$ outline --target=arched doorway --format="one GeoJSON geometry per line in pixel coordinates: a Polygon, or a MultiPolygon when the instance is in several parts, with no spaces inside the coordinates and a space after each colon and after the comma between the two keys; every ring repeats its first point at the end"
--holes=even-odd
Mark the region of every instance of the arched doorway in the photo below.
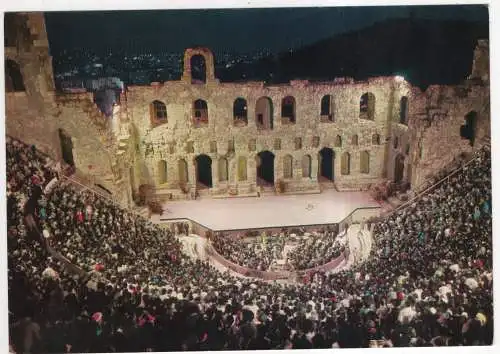
{"type": "Polygon", "coordinates": [[[74,166],[73,147],[73,145],[71,137],[65,133],[62,129],[59,129],[59,135],[61,148],[62,158],[64,162],[71,166],[74,166]]]}
{"type": "Polygon", "coordinates": [[[203,154],[204,155],[199,155],[195,158],[196,168],[197,188],[212,188],[212,161],[210,157],[203,154]]]}
{"type": "Polygon", "coordinates": [[[402,154],[398,154],[395,159],[394,168],[394,180],[397,184],[398,183],[402,181],[404,176],[404,166],[405,168],[404,162],[405,158],[402,154]]]}
{"type": "Polygon", "coordinates": [[[257,184],[259,185],[274,184],[274,163],[275,155],[269,151],[261,151],[257,156],[257,184]]]}
{"type": "Polygon", "coordinates": [[[330,148],[324,147],[319,153],[319,158],[320,162],[319,166],[319,177],[332,181],[334,180],[334,165],[335,155],[334,151],[330,148]]]}

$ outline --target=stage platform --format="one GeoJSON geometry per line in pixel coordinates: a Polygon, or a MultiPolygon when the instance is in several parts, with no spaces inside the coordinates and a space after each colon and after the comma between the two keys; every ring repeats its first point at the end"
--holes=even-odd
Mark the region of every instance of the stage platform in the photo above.
{"type": "Polygon", "coordinates": [[[339,223],[357,208],[368,207],[381,207],[367,192],[338,192],[334,190],[328,190],[319,194],[274,196],[269,196],[227,199],[205,199],[185,201],[172,201],[164,204],[164,211],[162,215],[152,215],[152,221],[158,223],[166,222],[181,219],[189,219],[215,231],[230,230],[244,230],[265,228],[288,227],[339,223]]]}

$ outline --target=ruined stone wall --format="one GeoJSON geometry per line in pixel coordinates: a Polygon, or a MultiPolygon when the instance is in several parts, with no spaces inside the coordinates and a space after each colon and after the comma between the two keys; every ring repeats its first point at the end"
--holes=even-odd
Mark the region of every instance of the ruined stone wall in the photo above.
{"type": "Polygon", "coordinates": [[[70,136],[73,144],[73,154],[75,167],[85,174],[90,173],[95,181],[116,194],[121,190],[115,185],[116,173],[113,169],[115,144],[109,128],[109,123],[94,104],[92,94],[70,95],[59,95],[54,92],[53,73],[43,15],[39,13],[20,14],[21,24],[27,28],[29,35],[17,40],[16,47],[5,47],[5,60],[11,60],[18,64],[22,75],[25,91],[6,93],[6,133],[29,144],[35,144],[39,149],[55,159],[62,159],[61,143],[59,133],[59,128],[70,136]]]}
{"type": "Polygon", "coordinates": [[[63,159],[59,134],[59,128],[70,136],[73,144],[73,155],[76,168],[85,174],[90,174],[94,179],[112,192],[116,192],[111,166],[113,157],[110,148],[106,143],[104,136],[94,125],[92,115],[99,115],[91,100],[91,96],[70,97],[66,96],[62,99],[54,95],[45,97],[43,109],[39,107],[33,107],[29,96],[22,92],[7,93],[6,102],[6,134],[17,138],[31,144],[35,144],[40,150],[57,159],[63,159]]]}
{"type": "MultiPolygon", "coordinates": [[[[411,183],[416,187],[422,184],[430,177],[450,163],[454,158],[462,153],[469,153],[481,147],[484,143],[488,142],[491,134],[490,124],[489,97],[489,85],[465,85],[459,86],[431,86],[424,93],[415,97],[414,106],[410,117],[409,130],[410,134],[402,134],[401,139],[408,139],[411,146],[410,155],[412,166],[411,183]],[[470,111],[475,111],[478,117],[474,144],[472,147],[468,139],[461,138],[460,129],[465,122],[465,117],[470,111]]],[[[389,159],[388,163],[390,168],[395,160],[389,159]]]]}
{"type": "Polygon", "coordinates": [[[131,119],[141,140],[138,158],[144,163],[140,168],[140,182],[155,185],[157,189],[178,189],[178,159],[185,159],[188,163],[190,186],[195,184],[195,157],[206,153],[212,160],[213,194],[228,193],[229,188],[234,187],[241,193],[250,193],[256,189],[256,157],[259,152],[267,150],[275,154],[275,180],[284,180],[289,191],[317,190],[318,156],[320,150],[327,146],[335,151],[335,182],[340,189],[358,189],[381,180],[385,173],[385,139],[390,129],[394,109],[393,104],[396,87],[393,78],[376,78],[366,82],[352,83],[314,83],[295,81],[288,85],[276,86],[266,86],[262,83],[248,83],[244,84],[209,82],[205,85],[197,85],[184,81],[168,82],[146,86],[133,86],[128,88],[127,99],[131,119]],[[257,129],[255,109],[257,100],[261,97],[270,97],[273,105],[274,127],[271,131],[257,129]],[[366,92],[372,92],[376,99],[374,121],[360,119],[360,97],[366,92]],[[285,96],[294,96],[296,104],[296,124],[281,122],[281,102],[285,96]],[[193,121],[193,102],[198,99],[206,100],[208,107],[208,126],[196,127],[193,121]],[[235,126],[233,120],[233,102],[240,97],[247,101],[248,126],[235,126]],[[150,106],[155,99],[166,104],[168,117],[166,123],[159,125],[151,123],[150,106]],[[321,122],[320,103],[323,95],[333,95],[335,122],[321,122]],[[218,160],[223,156],[229,161],[229,178],[227,182],[218,182],[218,160]],[[238,181],[237,162],[240,156],[247,157],[247,182],[238,181]],[[293,177],[285,180],[283,172],[283,159],[285,155],[293,156],[293,177]],[[351,154],[350,175],[342,175],[340,166],[341,156],[345,151],[351,154]],[[360,151],[368,151],[370,155],[369,174],[360,173],[360,151]],[[312,160],[311,177],[302,177],[301,159],[308,154],[312,160]],[[167,183],[158,185],[158,168],[160,159],[167,162],[167,183]],[[372,145],[372,137],[375,133],[380,135],[380,145],[372,145]],[[335,146],[336,135],[342,136],[342,147],[335,146]],[[235,153],[228,153],[229,141],[234,141],[235,153]],[[358,134],[358,146],[352,145],[352,137],[358,134]],[[301,138],[302,147],[296,147],[296,138],[301,138]],[[255,150],[248,147],[255,138],[255,150]],[[275,142],[279,138],[281,147],[277,150],[275,142]],[[189,152],[188,145],[192,141],[193,149],[189,152]],[[151,151],[143,144],[150,144],[151,151]]]}

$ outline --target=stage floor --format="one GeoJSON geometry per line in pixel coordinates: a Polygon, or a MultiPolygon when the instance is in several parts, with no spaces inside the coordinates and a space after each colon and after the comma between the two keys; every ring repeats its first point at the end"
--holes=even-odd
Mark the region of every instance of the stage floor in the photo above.
{"type": "Polygon", "coordinates": [[[175,201],[164,204],[164,211],[162,215],[153,215],[152,221],[158,223],[175,219],[190,219],[213,230],[233,230],[308,225],[330,224],[340,222],[356,208],[365,207],[374,207],[381,206],[367,192],[338,192],[334,190],[328,190],[319,194],[251,197],[245,198],[215,199],[205,199],[185,201],[175,201]]]}

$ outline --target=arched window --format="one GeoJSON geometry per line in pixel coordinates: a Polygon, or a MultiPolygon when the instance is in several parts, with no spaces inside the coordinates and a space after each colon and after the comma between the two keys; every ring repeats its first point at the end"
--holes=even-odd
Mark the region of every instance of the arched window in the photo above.
{"type": "Polygon", "coordinates": [[[304,155],[302,159],[302,177],[306,178],[310,178],[311,176],[311,162],[312,160],[310,155],[304,155]]]}
{"type": "Polygon", "coordinates": [[[380,145],[380,135],[375,133],[375,134],[372,135],[372,145],[380,145]]]}
{"type": "Polygon", "coordinates": [[[282,104],[281,111],[282,121],[284,124],[291,123],[295,123],[296,121],[296,115],[295,98],[292,96],[286,96],[286,97],[282,99],[282,104]]]}
{"type": "Polygon", "coordinates": [[[293,176],[293,159],[291,155],[285,155],[283,161],[283,172],[284,178],[289,179],[291,179],[293,176]]]}
{"type": "Polygon", "coordinates": [[[159,124],[167,122],[167,110],[166,106],[163,102],[156,100],[151,103],[150,108],[151,122],[154,124],[159,124]]]}
{"type": "Polygon", "coordinates": [[[470,144],[470,146],[473,146],[475,141],[478,116],[477,112],[473,111],[470,111],[464,118],[465,124],[460,127],[460,134],[462,138],[469,140],[470,144]]]}
{"type": "Polygon", "coordinates": [[[400,101],[400,116],[399,123],[407,125],[408,123],[408,98],[405,96],[403,96],[400,101]]]}
{"type": "Polygon", "coordinates": [[[368,151],[362,151],[360,154],[360,172],[364,174],[368,174],[370,171],[370,156],[368,151]]]}
{"type": "Polygon", "coordinates": [[[341,163],[341,174],[344,175],[349,175],[350,173],[350,154],[347,152],[346,152],[342,154],[341,163]]]}
{"type": "Polygon", "coordinates": [[[224,182],[228,180],[228,162],[226,158],[220,158],[219,161],[218,169],[219,177],[219,181],[224,182]]]}
{"type": "Polygon", "coordinates": [[[356,134],[352,136],[351,145],[356,146],[358,145],[358,134],[357,136],[356,134]]]}
{"type": "Polygon", "coordinates": [[[247,111],[248,109],[246,100],[242,98],[238,98],[234,101],[233,108],[233,122],[235,126],[245,126],[248,124],[247,111]]]}
{"type": "Polygon", "coordinates": [[[256,105],[255,111],[256,117],[256,125],[259,130],[273,130],[273,107],[272,100],[268,97],[262,97],[257,100],[256,105]]]}
{"type": "Polygon", "coordinates": [[[334,146],[337,147],[342,147],[342,137],[339,135],[337,135],[335,139],[334,146]]]}
{"type": "Polygon", "coordinates": [[[369,93],[365,93],[361,96],[360,103],[360,119],[373,120],[374,120],[375,114],[375,96],[371,93],[367,92],[369,93]]]}
{"type": "Polygon", "coordinates": [[[238,180],[241,181],[246,181],[247,179],[247,158],[243,156],[240,156],[238,159],[238,180]]]}
{"type": "Polygon", "coordinates": [[[25,88],[23,78],[19,64],[12,60],[8,59],[5,62],[5,86],[6,92],[20,92],[25,91],[25,88]]]}
{"type": "Polygon", "coordinates": [[[194,100],[193,109],[194,119],[194,123],[195,127],[204,126],[208,125],[208,107],[206,101],[199,99],[195,101],[194,100]]]}
{"type": "Polygon", "coordinates": [[[188,166],[186,160],[182,159],[180,159],[178,163],[178,172],[179,182],[182,183],[187,183],[189,179],[188,176],[188,166]]]}
{"type": "Polygon", "coordinates": [[[204,56],[199,54],[191,57],[190,61],[191,71],[191,83],[194,84],[202,84],[206,83],[206,62],[204,56]]]}
{"type": "Polygon", "coordinates": [[[323,122],[334,122],[334,110],[333,97],[330,95],[326,95],[322,97],[321,102],[321,110],[320,114],[322,123],[323,122]]]}
{"type": "Polygon", "coordinates": [[[168,174],[167,166],[167,162],[163,160],[160,160],[158,164],[158,182],[159,184],[163,184],[167,182],[168,174]]]}

